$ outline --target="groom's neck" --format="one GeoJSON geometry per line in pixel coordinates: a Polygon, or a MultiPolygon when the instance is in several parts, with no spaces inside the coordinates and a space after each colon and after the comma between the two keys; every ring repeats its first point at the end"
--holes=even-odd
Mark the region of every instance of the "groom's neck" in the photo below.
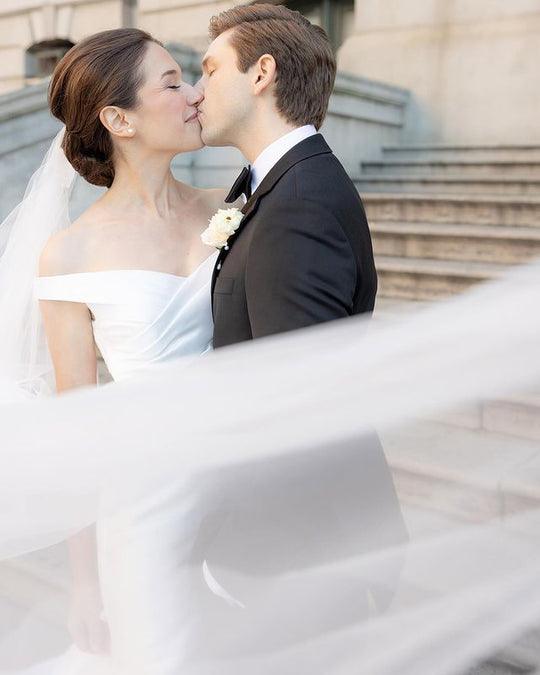
{"type": "Polygon", "coordinates": [[[263,112],[253,119],[253,123],[249,125],[238,146],[239,149],[252,166],[257,158],[267,147],[280,138],[292,131],[300,125],[291,123],[286,120],[276,112],[268,113],[263,112]]]}

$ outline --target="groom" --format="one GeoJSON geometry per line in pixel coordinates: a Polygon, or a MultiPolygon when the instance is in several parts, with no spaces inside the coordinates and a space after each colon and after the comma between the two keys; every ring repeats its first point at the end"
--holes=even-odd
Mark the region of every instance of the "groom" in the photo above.
{"type": "MultiPolygon", "coordinates": [[[[370,235],[362,202],[347,174],[318,131],[325,117],[336,71],[332,48],[324,31],[283,6],[263,5],[237,6],[212,19],[210,33],[213,40],[204,57],[201,85],[205,97],[199,106],[203,142],[211,146],[236,146],[251,164],[251,171],[243,170],[226,200],[233,204],[243,193],[247,199],[239,227],[224,244],[221,232],[215,232],[214,244],[223,244],[212,277],[215,348],[373,310],[377,283],[370,235]]],[[[378,437],[370,432],[360,439],[312,451],[273,458],[261,466],[256,462],[229,480],[226,472],[219,475],[220,484],[230,486],[226,520],[205,550],[205,556],[215,564],[221,586],[250,605],[250,614],[238,613],[207,593],[206,622],[227,611],[227,625],[232,634],[252,634],[253,616],[266,617],[267,608],[283,607],[285,619],[269,637],[284,640],[286,645],[338,628],[332,612],[321,613],[318,597],[313,599],[314,615],[290,622],[305,587],[290,582],[297,570],[309,564],[312,571],[344,556],[360,555],[406,541],[406,531],[391,477],[378,437]],[[271,599],[261,596],[260,579],[271,577],[271,599]]],[[[354,579],[349,588],[353,617],[364,619],[373,603],[380,610],[391,602],[401,565],[399,552],[377,580],[354,579]]],[[[350,616],[340,608],[337,616],[350,616]]]]}
{"type": "Polygon", "coordinates": [[[327,34],[298,13],[281,6],[262,4],[234,7],[212,18],[210,28],[211,43],[203,59],[203,76],[199,84],[205,96],[199,107],[203,141],[210,146],[232,146],[238,148],[251,164],[251,171],[244,169],[225,201],[232,203],[244,193],[246,201],[240,226],[220,250],[212,281],[215,348],[373,310],[377,284],[371,240],[363,205],[351,180],[318,131],[325,117],[336,73],[336,63],[327,34]]]}

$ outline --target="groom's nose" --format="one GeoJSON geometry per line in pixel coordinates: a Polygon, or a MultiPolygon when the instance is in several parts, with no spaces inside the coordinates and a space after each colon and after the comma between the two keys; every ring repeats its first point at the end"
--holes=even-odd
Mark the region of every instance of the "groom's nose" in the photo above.
{"type": "Polygon", "coordinates": [[[205,86],[205,76],[203,75],[199,80],[194,86],[194,87],[200,91],[203,98],[204,98],[205,86]]]}
{"type": "Polygon", "coordinates": [[[199,88],[198,83],[195,85],[189,85],[189,89],[187,99],[188,105],[196,106],[200,104],[204,98],[204,94],[203,90],[199,88]]]}

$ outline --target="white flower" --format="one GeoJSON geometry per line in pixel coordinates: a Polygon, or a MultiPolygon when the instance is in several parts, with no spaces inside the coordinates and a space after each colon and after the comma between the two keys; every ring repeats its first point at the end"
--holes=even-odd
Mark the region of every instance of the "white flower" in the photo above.
{"type": "Polygon", "coordinates": [[[229,235],[217,232],[209,227],[201,234],[201,238],[204,244],[218,248],[222,248],[227,242],[229,235]]]}
{"type": "Polygon", "coordinates": [[[230,209],[219,209],[217,213],[210,219],[208,228],[200,235],[203,242],[208,245],[213,246],[219,249],[225,246],[229,237],[237,230],[244,216],[238,208],[232,208],[230,209]]]}

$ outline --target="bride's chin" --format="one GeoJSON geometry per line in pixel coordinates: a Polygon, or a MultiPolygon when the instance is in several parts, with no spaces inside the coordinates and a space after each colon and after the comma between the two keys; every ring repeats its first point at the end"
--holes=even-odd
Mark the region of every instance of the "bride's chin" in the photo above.
{"type": "Polygon", "coordinates": [[[203,148],[205,145],[199,133],[198,135],[193,135],[193,138],[184,138],[182,143],[178,144],[174,151],[174,155],[178,154],[195,151],[203,148]]]}
{"type": "Polygon", "coordinates": [[[186,151],[194,151],[202,149],[205,145],[205,144],[200,136],[199,137],[196,143],[192,143],[194,144],[188,149],[190,150],[183,150],[186,151]]]}

